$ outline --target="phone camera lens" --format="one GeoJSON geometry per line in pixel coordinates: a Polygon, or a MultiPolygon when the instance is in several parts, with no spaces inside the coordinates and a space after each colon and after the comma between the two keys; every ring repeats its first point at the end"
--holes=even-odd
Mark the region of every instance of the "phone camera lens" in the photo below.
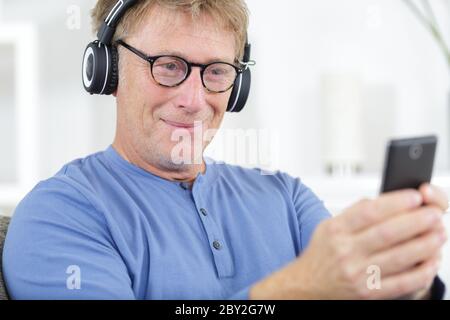
{"type": "Polygon", "coordinates": [[[410,147],[409,154],[411,159],[415,160],[419,159],[422,155],[423,151],[423,149],[422,145],[418,144],[419,145],[414,145],[410,147]]]}

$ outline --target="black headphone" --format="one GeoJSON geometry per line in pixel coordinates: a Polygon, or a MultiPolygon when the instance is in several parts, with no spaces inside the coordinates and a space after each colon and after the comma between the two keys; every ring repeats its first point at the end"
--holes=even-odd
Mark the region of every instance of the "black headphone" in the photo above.
{"type": "MultiPolygon", "coordinates": [[[[118,0],[107,16],[97,35],[98,40],[89,43],[84,53],[82,69],[82,74],[83,84],[86,91],[91,94],[110,95],[117,89],[118,81],[118,55],[117,48],[112,42],[117,25],[127,10],[140,0],[118,0]]],[[[227,108],[227,112],[240,112],[244,107],[247,101],[249,95],[251,83],[251,72],[248,66],[250,64],[251,46],[247,41],[245,48],[243,62],[245,69],[236,79],[227,108]]]]}

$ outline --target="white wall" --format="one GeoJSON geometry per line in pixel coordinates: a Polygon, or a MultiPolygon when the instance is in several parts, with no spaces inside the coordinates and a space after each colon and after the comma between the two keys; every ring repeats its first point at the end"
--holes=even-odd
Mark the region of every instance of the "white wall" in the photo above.
{"type": "MultiPolygon", "coordinates": [[[[446,110],[447,96],[450,89],[448,69],[442,56],[429,35],[400,1],[384,0],[345,0],[335,1],[325,0],[303,1],[281,0],[276,2],[255,0],[248,0],[252,14],[251,19],[250,36],[254,51],[254,57],[258,62],[255,71],[252,102],[248,111],[254,113],[259,125],[280,131],[282,135],[281,144],[282,159],[281,167],[297,175],[306,175],[318,173],[322,170],[320,163],[321,154],[320,139],[323,131],[319,90],[320,75],[330,72],[357,73],[364,79],[367,87],[368,113],[382,123],[386,123],[382,116],[389,116],[396,121],[391,134],[408,135],[436,132],[442,137],[436,167],[445,170],[448,166],[446,131],[450,117],[446,110]],[[293,74],[297,80],[291,80],[293,74]]],[[[372,148],[366,149],[369,169],[379,168],[384,147],[375,137],[386,134],[383,128],[378,128],[365,143],[372,148]]],[[[443,30],[450,30],[449,15],[443,14],[443,30]]]]}

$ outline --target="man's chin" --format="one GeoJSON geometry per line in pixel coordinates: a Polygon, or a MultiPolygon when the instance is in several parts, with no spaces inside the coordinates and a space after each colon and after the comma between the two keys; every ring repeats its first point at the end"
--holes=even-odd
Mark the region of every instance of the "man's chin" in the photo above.
{"type": "Polygon", "coordinates": [[[158,162],[162,163],[168,167],[173,169],[184,170],[188,170],[192,167],[198,166],[203,164],[203,150],[201,149],[195,154],[191,148],[185,148],[175,147],[168,150],[164,150],[163,155],[159,157],[159,161],[158,162]]]}
{"type": "Polygon", "coordinates": [[[164,161],[160,161],[160,167],[168,171],[177,172],[181,173],[182,172],[198,171],[198,167],[202,164],[202,162],[198,163],[194,163],[191,161],[185,161],[182,158],[180,162],[176,159],[168,159],[164,161]]]}

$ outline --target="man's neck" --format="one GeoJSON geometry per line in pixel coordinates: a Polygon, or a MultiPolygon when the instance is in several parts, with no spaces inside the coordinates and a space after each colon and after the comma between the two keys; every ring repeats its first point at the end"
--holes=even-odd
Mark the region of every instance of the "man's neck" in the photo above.
{"type": "Polygon", "coordinates": [[[143,160],[137,153],[132,150],[126,150],[122,148],[120,144],[115,141],[112,145],[116,152],[123,158],[128,162],[139,167],[140,168],[166,180],[179,182],[188,183],[191,187],[199,173],[203,174],[206,170],[206,166],[203,160],[201,164],[197,164],[189,165],[189,170],[183,171],[174,171],[164,170],[143,160]]]}

